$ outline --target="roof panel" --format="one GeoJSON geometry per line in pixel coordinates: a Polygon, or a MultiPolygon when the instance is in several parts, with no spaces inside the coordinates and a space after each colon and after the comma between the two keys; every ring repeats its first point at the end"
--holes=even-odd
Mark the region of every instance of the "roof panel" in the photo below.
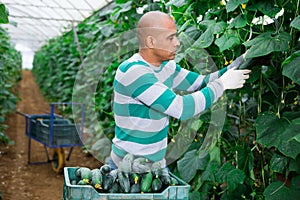
{"type": "Polygon", "coordinates": [[[88,17],[96,10],[100,9],[104,6],[108,4],[108,2],[112,2],[112,0],[0,0],[1,2],[5,4],[8,9],[10,14],[9,18],[10,22],[16,22],[17,26],[16,27],[11,24],[1,25],[0,26],[4,27],[8,29],[13,43],[20,43],[25,44],[34,51],[38,50],[45,41],[52,37],[55,37],[65,31],[70,29],[72,23],[76,24],[88,17]]]}

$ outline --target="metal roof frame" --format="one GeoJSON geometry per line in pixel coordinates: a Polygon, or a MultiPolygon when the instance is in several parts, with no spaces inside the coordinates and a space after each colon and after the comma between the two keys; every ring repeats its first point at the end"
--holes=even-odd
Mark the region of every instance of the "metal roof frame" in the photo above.
{"type": "Polygon", "coordinates": [[[4,3],[9,12],[9,19],[10,23],[1,25],[3,27],[7,29],[12,41],[15,45],[22,45],[30,49],[35,52],[48,40],[59,35],[68,30],[71,30],[72,26],[76,25],[91,15],[94,11],[99,10],[112,2],[112,0],[0,0],[0,3],[4,3]]]}

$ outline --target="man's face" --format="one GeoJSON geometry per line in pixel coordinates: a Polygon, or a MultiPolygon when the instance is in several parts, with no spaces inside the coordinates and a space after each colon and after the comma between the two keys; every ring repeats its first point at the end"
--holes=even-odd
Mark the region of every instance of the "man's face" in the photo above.
{"type": "Polygon", "coordinates": [[[175,23],[171,20],[166,20],[168,21],[164,21],[162,27],[164,28],[157,28],[157,30],[155,30],[156,34],[155,40],[156,39],[155,45],[153,50],[156,56],[162,60],[160,61],[172,60],[176,57],[175,56],[177,50],[180,45],[180,43],[177,37],[177,32],[175,23]]]}

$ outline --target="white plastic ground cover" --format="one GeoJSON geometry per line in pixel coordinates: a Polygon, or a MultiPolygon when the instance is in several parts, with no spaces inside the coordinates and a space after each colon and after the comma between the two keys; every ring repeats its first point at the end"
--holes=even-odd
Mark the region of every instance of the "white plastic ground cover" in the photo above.
{"type": "Polygon", "coordinates": [[[73,25],[75,26],[86,18],[90,16],[94,11],[99,10],[109,4],[113,0],[0,0],[7,8],[9,12],[9,24],[2,24],[1,26],[7,29],[11,38],[11,42],[17,45],[25,46],[35,51],[36,51],[48,40],[61,34],[61,33],[71,29],[73,25]]]}

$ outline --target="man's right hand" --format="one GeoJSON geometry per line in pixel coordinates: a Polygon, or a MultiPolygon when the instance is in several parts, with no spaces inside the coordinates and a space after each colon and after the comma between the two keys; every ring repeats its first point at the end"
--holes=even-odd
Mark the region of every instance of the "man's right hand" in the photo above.
{"type": "Polygon", "coordinates": [[[247,78],[248,79],[249,77],[249,72],[250,74],[251,70],[246,70],[248,69],[243,70],[239,70],[235,68],[230,69],[221,76],[220,79],[223,85],[224,90],[231,89],[233,89],[242,88],[247,78]]]}

